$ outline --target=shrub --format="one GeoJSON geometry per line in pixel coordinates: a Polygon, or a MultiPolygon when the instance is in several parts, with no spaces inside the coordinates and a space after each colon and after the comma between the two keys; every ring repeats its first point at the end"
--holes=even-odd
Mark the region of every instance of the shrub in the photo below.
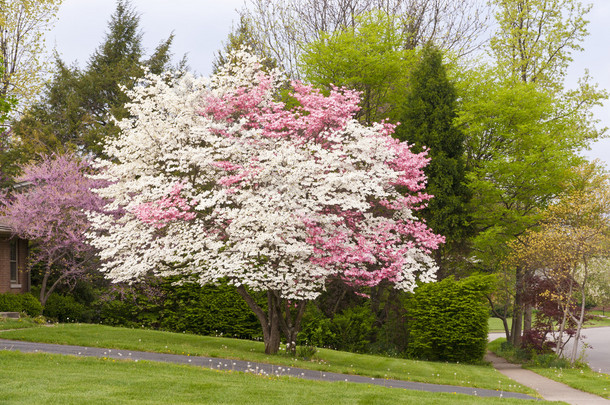
{"type": "Polygon", "coordinates": [[[336,349],[338,344],[336,336],[332,329],[332,320],[324,315],[320,309],[313,303],[309,303],[304,314],[301,324],[301,329],[297,336],[297,345],[302,346],[309,346],[322,347],[336,349]]]}
{"type": "Polygon", "coordinates": [[[5,294],[0,294],[0,312],[23,312],[32,317],[40,316],[42,312],[42,307],[39,301],[30,293],[18,294],[7,293],[5,294]]]}
{"type": "Polygon", "coordinates": [[[93,310],[78,302],[71,296],[66,296],[55,293],[53,293],[48,298],[43,311],[43,315],[59,322],[91,322],[93,318],[93,310]]]}
{"type": "Polygon", "coordinates": [[[335,335],[337,340],[337,349],[342,350],[359,353],[367,352],[371,342],[372,330],[372,325],[375,319],[368,304],[368,303],[347,309],[333,318],[331,329],[335,335]]]}
{"type": "MultiPolygon", "coordinates": [[[[174,277],[164,279],[149,277],[142,282],[131,285],[117,285],[102,298],[98,309],[100,322],[113,326],[144,327],[179,332],[188,332],[203,335],[219,335],[242,338],[251,338],[263,336],[259,321],[241,297],[236,291],[235,287],[224,283],[203,286],[189,281],[179,285],[180,278],[174,277]]],[[[265,300],[258,296],[260,305],[264,308],[265,300]]]]}
{"type": "MultiPolygon", "coordinates": [[[[262,330],[258,319],[232,285],[225,283],[203,286],[193,283],[186,283],[178,286],[172,283],[177,279],[168,279],[163,283],[162,288],[165,292],[165,299],[161,313],[160,324],[161,329],[182,332],[188,332],[205,335],[220,335],[241,338],[250,338],[262,336],[262,330]]],[[[260,305],[264,307],[262,297],[258,297],[260,305]]]]}
{"type": "Polygon", "coordinates": [[[409,314],[412,319],[408,352],[411,356],[428,360],[434,360],[460,362],[476,362],[481,361],[485,353],[487,341],[489,309],[484,299],[485,295],[493,290],[496,279],[492,276],[479,276],[469,277],[460,281],[448,278],[436,283],[425,284],[417,288],[409,305],[409,314]]]}

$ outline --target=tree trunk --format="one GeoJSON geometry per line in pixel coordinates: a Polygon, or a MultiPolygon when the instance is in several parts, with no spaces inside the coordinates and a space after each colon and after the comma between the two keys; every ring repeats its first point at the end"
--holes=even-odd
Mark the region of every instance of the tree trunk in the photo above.
{"type": "Polygon", "coordinates": [[[306,305],[306,301],[289,302],[288,300],[282,299],[278,291],[271,290],[267,291],[267,302],[268,306],[267,313],[258,305],[243,286],[238,286],[237,290],[240,295],[245,301],[258,318],[262,328],[266,354],[277,354],[281,341],[281,333],[285,334],[287,345],[287,349],[294,354],[296,353],[296,343],[306,305]]]}
{"type": "Polygon", "coordinates": [[[532,329],[532,321],[533,309],[532,305],[528,304],[527,304],[525,308],[524,314],[523,329],[524,332],[529,331],[532,329]]]}
{"type": "MultiPolygon", "coordinates": [[[[299,301],[293,304],[287,300],[284,300],[284,312],[283,317],[280,317],[280,325],[286,338],[287,351],[289,351],[293,354],[296,354],[296,347],[297,337],[306,305],[306,301],[299,301]],[[294,315],[291,309],[292,305],[295,308],[294,315]]],[[[281,299],[277,296],[278,303],[281,303],[281,299]]]]}
{"type": "Polygon", "coordinates": [[[505,308],[504,314],[500,314],[495,308],[491,296],[487,295],[486,297],[490,305],[492,311],[495,316],[496,317],[502,320],[507,342],[511,342],[511,333],[510,329],[508,325],[506,309],[505,308]]]}
{"type": "Polygon", "coordinates": [[[281,339],[280,338],[280,319],[281,315],[278,307],[274,301],[273,293],[270,291],[267,292],[268,304],[268,314],[265,313],[249,294],[243,286],[238,286],[237,290],[240,295],[245,301],[258,318],[262,328],[264,345],[265,345],[265,354],[275,354],[278,352],[281,339]]]}
{"type": "Polygon", "coordinates": [[[523,271],[521,267],[517,267],[516,270],[515,295],[515,299],[513,313],[513,319],[511,331],[511,344],[515,347],[520,347],[522,340],[522,333],[523,311],[523,271]]]}
{"type": "Polygon", "coordinates": [[[571,364],[574,365],[577,359],[578,350],[578,346],[584,321],[586,305],[586,300],[585,287],[587,282],[588,274],[588,263],[585,256],[583,261],[584,267],[584,274],[583,278],[582,285],[579,285],[580,290],[581,294],[581,304],[579,316],[575,321],[577,324],[577,328],[575,336],[575,340],[573,343],[571,359],[571,364]]]}

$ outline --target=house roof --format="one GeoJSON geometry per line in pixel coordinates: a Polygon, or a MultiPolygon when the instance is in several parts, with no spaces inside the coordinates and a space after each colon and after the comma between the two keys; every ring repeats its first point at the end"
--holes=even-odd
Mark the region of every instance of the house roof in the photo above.
{"type": "Polygon", "coordinates": [[[0,234],[4,235],[8,234],[12,234],[13,230],[11,226],[8,223],[5,218],[1,217],[0,218],[0,234]]]}

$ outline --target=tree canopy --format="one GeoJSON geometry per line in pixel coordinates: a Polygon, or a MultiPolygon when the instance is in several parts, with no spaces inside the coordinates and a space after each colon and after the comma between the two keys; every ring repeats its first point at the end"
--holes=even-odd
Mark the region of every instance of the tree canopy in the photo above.
{"type": "Polygon", "coordinates": [[[130,118],[120,121],[121,135],[109,143],[105,151],[111,159],[103,165],[105,176],[116,181],[99,194],[115,201],[109,208],[125,211],[123,217],[97,216],[94,226],[103,232],[91,240],[101,251],[104,269],[111,278],[120,281],[140,277],[151,271],[161,274],[194,274],[202,284],[225,278],[236,287],[262,322],[267,353],[278,350],[280,326],[289,344],[294,343],[306,301],[319,296],[328,281],[335,278],[357,286],[374,286],[385,280],[406,291],[413,290],[418,280],[433,281],[436,267],[429,255],[444,240],[411,214],[430,198],[424,193],[426,154],[412,154],[407,145],[392,138],[393,126],[387,123],[364,127],[352,118],[359,99],[353,91],[334,89],[327,97],[312,88],[294,81],[290,93],[299,103],[290,109],[276,98],[284,80],[277,72],[265,73],[256,57],[239,51],[209,81],[188,76],[169,84],[161,77],[151,76],[146,86],[139,86],[131,92],[130,118]],[[268,293],[267,313],[254,302],[244,287],[268,293]],[[398,185],[409,193],[398,193],[398,185]]]}
{"type": "MultiPolygon", "coordinates": [[[[128,0],[119,0],[110,19],[107,32],[104,40],[91,56],[84,69],[68,65],[56,55],[54,76],[47,85],[41,101],[35,104],[23,114],[20,120],[13,124],[16,141],[15,147],[23,150],[26,157],[30,158],[39,153],[48,153],[68,151],[98,155],[102,152],[104,141],[117,135],[119,130],[113,120],[126,117],[128,113],[124,105],[128,100],[124,90],[134,86],[138,79],[144,75],[145,68],[157,74],[172,69],[170,52],[173,34],[160,43],[149,58],[145,58],[142,43],[142,33],[140,29],[140,17],[128,0]]],[[[184,59],[178,67],[184,67],[184,59]]]]}

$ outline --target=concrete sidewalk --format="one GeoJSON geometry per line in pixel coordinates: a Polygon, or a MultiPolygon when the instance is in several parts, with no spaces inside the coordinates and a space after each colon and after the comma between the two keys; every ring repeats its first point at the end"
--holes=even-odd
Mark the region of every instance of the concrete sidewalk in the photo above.
{"type": "Polygon", "coordinates": [[[501,373],[519,383],[535,390],[546,400],[553,401],[561,401],[576,405],[597,405],[610,404],[610,401],[598,396],[572,388],[566,385],[544,377],[529,370],[523,369],[520,365],[509,363],[503,358],[499,357],[492,353],[488,353],[485,359],[493,364],[494,367],[501,373]]]}
{"type": "MultiPolygon", "coordinates": [[[[140,361],[141,360],[182,364],[198,366],[218,370],[247,372],[265,375],[288,376],[306,379],[334,382],[339,381],[372,384],[392,388],[398,388],[431,392],[456,393],[465,394],[482,397],[497,397],[527,399],[537,399],[526,394],[478,388],[431,384],[406,381],[359,376],[294,368],[261,363],[195,356],[191,356],[112,349],[40,343],[0,339],[0,350],[48,353],[77,356],[101,357],[124,360],[140,361]]],[[[485,403],[482,398],[481,403],[485,403]]]]}

